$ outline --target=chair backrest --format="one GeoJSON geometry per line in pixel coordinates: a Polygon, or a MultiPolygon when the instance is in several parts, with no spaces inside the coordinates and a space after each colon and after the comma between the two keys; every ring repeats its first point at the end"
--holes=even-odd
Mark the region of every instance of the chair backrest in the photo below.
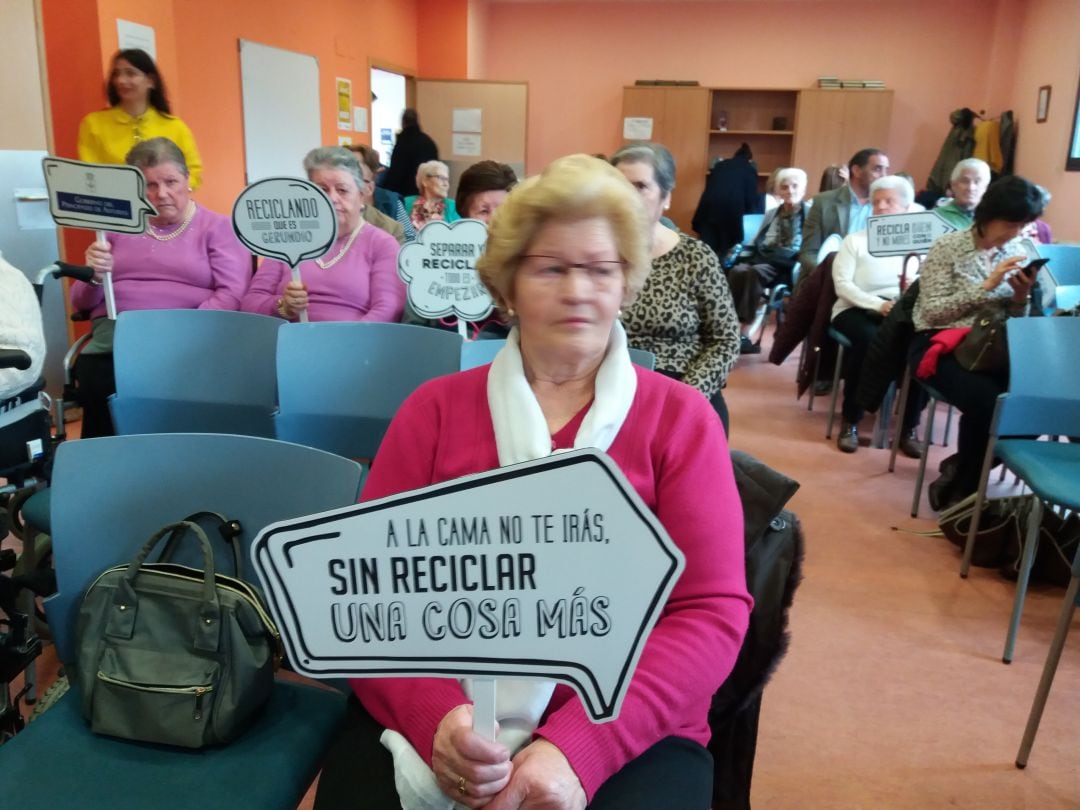
{"type": "Polygon", "coordinates": [[[207,310],[146,310],[123,312],[117,320],[114,343],[114,358],[117,393],[109,402],[118,434],[177,432],[217,432],[272,437],[276,386],[275,363],[277,333],[282,323],[279,319],[247,313],[207,310]]]}
{"type": "MultiPolygon", "coordinates": [[[[75,654],[75,627],[83,593],[97,575],[108,567],[129,561],[138,549],[159,527],[202,510],[215,511],[242,524],[245,551],[259,531],[271,523],[356,503],[362,469],[355,462],[321,451],[264,438],[212,434],[158,434],[90,439],[60,444],[56,456],[52,484],[51,510],[52,544],[59,591],[45,602],[49,624],[61,662],[70,664],[75,654]]],[[[215,562],[227,573],[231,573],[231,556],[211,531],[215,546],[215,562]]],[[[179,561],[202,559],[184,554],[175,557],[179,561]]]]}
{"type": "Polygon", "coordinates": [[[646,350],[630,347],[629,350],[630,358],[633,363],[649,370],[655,370],[655,354],[646,350]]]}
{"type": "Polygon", "coordinates": [[[463,371],[490,363],[505,344],[505,339],[482,339],[463,342],[461,349],[461,357],[460,370],[463,371]]]}
{"type": "Polygon", "coordinates": [[[756,236],[762,224],[765,214],[744,214],[742,218],[743,232],[743,242],[747,243],[753,240],[756,236]]]}
{"type": "Polygon", "coordinates": [[[1001,407],[996,432],[999,436],[1033,435],[1080,435],[1080,376],[1077,372],[1077,359],[1080,355],[1080,317],[1029,317],[1009,319],[1006,327],[1010,369],[1009,388],[1001,407]]]}
{"type": "Polygon", "coordinates": [[[277,357],[279,410],[274,419],[277,438],[322,449],[352,458],[372,459],[391,420],[402,403],[422,382],[460,370],[463,340],[457,333],[425,327],[391,323],[355,322],[324,322],[304,324],[286,324],[280,332],[277,357]]]}
{"type": "Polygon", "coordinates": [[[1038,245],[1038,251],[1041,256],[1050,259],[1047,269],[1052,273],[1057,285],[1061,286],[1080,285],[1080,244],[1058,244],[1038,245]]]}

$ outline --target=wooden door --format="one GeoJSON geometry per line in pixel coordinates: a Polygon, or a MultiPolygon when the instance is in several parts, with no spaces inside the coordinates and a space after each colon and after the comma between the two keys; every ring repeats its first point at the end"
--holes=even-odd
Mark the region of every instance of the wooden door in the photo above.
{"type": "Polygon", "coordinates": [[[800,91],[798,105],[793,164],[808,173],[808,195],[816,194],[822,172],[830,164],[846,164],[852,155],[861,149],[871,147],[887,151],[893,96],[893,91],[884,90],[826,90],[810,89],[800,91]]]}
{"type": "Polygon", "coordinates": [[[416,84],[416,105],[422,129],[438,144],[440,159],[450,167],[451,197],[456,193],[457,179],[466,168],[481,160],[493,160],[510,165],[521,180],[525,178],[526,134],[528,87],[524,82],[502,82],[417,79],[416,84]]]}

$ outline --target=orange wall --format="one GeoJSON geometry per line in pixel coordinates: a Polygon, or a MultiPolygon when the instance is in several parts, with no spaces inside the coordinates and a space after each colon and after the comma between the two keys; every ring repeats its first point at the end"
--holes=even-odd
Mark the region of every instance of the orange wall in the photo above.
{"type": "Polygon", "coordinates": [[[1077,86],[1080,79],[1080,4],[1075,0],[1016,0],[1022,12],[1018,26],[1013,29],[1011,59],[1003,58],[993,66],[994,71],[1008,66],[1006,73],[1012,80],[1006,94],[1006,105],[1014,109],[1019,129],[1015,172],[1045,186],[1054,195],[1045,217],[1053,228],[1055,241],[1080,242],[1080,172],[1066,172],[1064,168],[1077,100],[1077,86]],[[1052,88],[1047,122],[1035,123],[1038,87],[1049,84],[1052,88]]]}
{"type": "MultiPolygon", "coordinates": [[[[810,87],[819,75],[882,79],[895,93],[892,129],[887,145],[893,166],[924,180],[949,129],[948,114],[957,107],[988,108],[987,53],[995,35],[995,13],[999,0],[882,0],[871,2],[826,0],[720,0],[708,3],[680,2],[614,3],[610,2],[494,3],[487,6],[487,33],[482,78],[529,81],[530,93],[528,169],[535,172],[558,155],[576,151],[609,153],[620,144],[621,88],[639,79],[694,79],[707,86],[750,87],[810,87]]],[[[1012,59],[1001,67],[1011,71],[1012,59]]]]}
{"type": "MultiPolygon", "coordinates": [[[[198,195],[207,206],[227,212],[244,184],[243,138],[238,38],[317,56],[319,64],[323,143],[338,143],[336,77],[351,79],[354,106],[370,107],[369,59],[376,59],[410,68],[416,65],[416,4],[411,0],[368,0],[362,4],[345,0],[319,0],[302,4],[287,0],[230,0],[211,4],[202,0],[173,0],[179,74],[184,90],[184,105],[179,111],[196,136],[204,161],[204,185],[198,195]]],[[[355,142],[370,142],[370,134],[344,133],[351,134],[355,142]]],[[[302,155],[296,155],[298,172],[302,155]]]]}
{"type": "Polygon", "coordinates": [[[417,0],[418,23],[417,32],[417,43],[418,75],[423,78],[438,79],[465,79],[468,73],[469,33],[469,0],[417,0]]]}

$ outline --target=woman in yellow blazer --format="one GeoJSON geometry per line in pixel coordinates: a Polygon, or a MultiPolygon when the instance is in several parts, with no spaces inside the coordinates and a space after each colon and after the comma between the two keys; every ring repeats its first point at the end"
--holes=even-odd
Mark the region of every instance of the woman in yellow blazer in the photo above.
{"type": "Polygon", "coordinates": [[[90,113],[81,122],[78,135],[78,154],[80,160],[93,163],[123,164],[127,154],[136,143],[156,137],[166,137],[178,146],[183,153],[190,172],[190,183],[193,190],[201,184],[202,162],[191,131],[181,119],[171,114],[163,80],[151,56],[141,49],[124,49],[114,55],[107,87],[107,96],[112,106],[108,109],[90,113]]]}

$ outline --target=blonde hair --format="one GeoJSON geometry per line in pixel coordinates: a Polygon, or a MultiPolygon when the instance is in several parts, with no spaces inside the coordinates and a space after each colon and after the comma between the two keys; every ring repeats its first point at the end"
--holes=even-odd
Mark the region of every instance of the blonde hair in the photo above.
{"type": "Polygon", "coordinates": [[[625,263],[626,303],[630,302],[643,285],[651,267],[651,226],[639,194],[618,170],[605,161],[582,154],[560,158],[549,165],[540,175],[529,178],[514,188],[505,201],[494,213],[490,226],[485,252],[477,262],[476,271],[500,308],[505,310],[513,288],[513,281],[521,260],[542,228],[551,223],[599,217],[606,219],[612,227],[619,256],[625,263]]]}

